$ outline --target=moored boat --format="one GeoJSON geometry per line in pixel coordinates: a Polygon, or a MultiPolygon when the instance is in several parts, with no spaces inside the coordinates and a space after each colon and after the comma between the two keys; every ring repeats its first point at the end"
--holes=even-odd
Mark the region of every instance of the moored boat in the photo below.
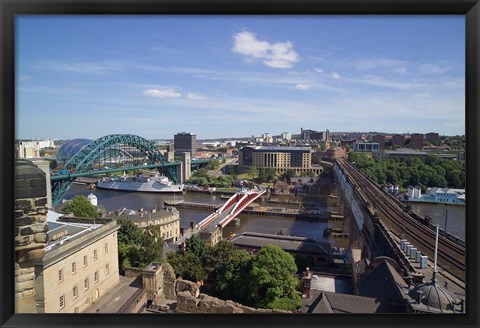
{"type": "Polygon", "coordinates": [[[122,177],[105,177],[97,181],[97,188],[115,190],[129,191],[150,192],[173,193],[179,193],[183,192],[184,186],[183,184],[175,184],[165,176],[158,174],[152,177],[146,177],[142,175],[128,176],[124,174],[122,177]]]}

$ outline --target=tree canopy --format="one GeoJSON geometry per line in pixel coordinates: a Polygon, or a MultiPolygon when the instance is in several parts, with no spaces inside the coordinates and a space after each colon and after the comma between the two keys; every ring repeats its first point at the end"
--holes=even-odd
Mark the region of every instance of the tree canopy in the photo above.
{"type": "Polygon", "coordinates": [[[204,280],[210,286],[210,293],[222,299],[229,299],[250,306],[276,309],[295,310],[300,307],[300,296],[296,289],[299,283],[295,275],[297,269],[293,256],[277,247],[269,245],[261,249],[257,254],[253,255],[244,250],[237,250],[228,240],[223,240],[214,246],[208,246],[196,235],[187,240],[185,249],[169,255],[168,260],[173,267],[176,273],[186,279],[195,281],[204,280]]]}
{"type": "Polygon", "coordinates": [[[376,160],[363,153],[357,153],[349,152],[348,157],[351,162],[355,162],[355,166],[363,172],[370,178],[380,184],[395,184],[407,189],[408,185],[420,186],[424,191],[429,187],[444,187],[464,189],[466,178],[466,167],[464,161],[446,160],[429,154],[425,159],[417,158],[391,159],[376,160]]]}
{"type": "Polygon", "coordinates": [[[85,196],[81,195],[76,195],[72,200],[68,201],[62,209],[63,212],[70,213],[77,217],[86,218],[96,218],[98,214],[96,207],[90,203],[90,202],[85,196]]]}
{"type": "Polygon", "coordinates": [[[118,242],[119,264],[123,271],[126,267],[143,268],[153,261],[160,262],[163,260],[163,239],[160,235],[159,228],[154,226],[148,227],[143,230],[138,227],[126,218],[122,217],[116,220],[120,227],[118,234],[118,242]]]}

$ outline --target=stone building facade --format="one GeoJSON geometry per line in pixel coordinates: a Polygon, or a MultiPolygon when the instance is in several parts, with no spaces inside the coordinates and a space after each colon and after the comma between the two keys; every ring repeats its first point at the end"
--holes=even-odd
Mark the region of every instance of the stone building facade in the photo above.
{"type": "Polygon", "coordinates": [[[45,257],[35,263],[35,273],[36,277],[35,286],[37,293],[37,313],[80,313],[94,303],[102,296],[119,283],[117,231],[120,227],[113,221],[108,223],[87,226],[69,225],[52,230],[51,236],[52,241],[46,248],[45,257]]]}
{"type": "Polygon", "coordinates": [[[26,160],[17,160],[15,163],[15,183],[14,195],[15,203],[14,222],[15,228],[14,232],[15,262],[15,313],[32,313],[36,312],[36,302],[35,279],[34,261],[42,259],[45,253],[44,249],[47,244],[48,238],[47,234],[48,228],[46,221],[47,211],[47,197],[45,173],[32,163],[26,160]]]}
{"type": "Polygon", "coordinates": [[[301,174],[307,172],[312,172],[317,175],[323,173],[323,168],[320,166],[312,166],[312,151],[310,147],[285,147],[263,146],[249,146],[241,149],[239,156],[239,167],[242,172],[248,172],[251,167],[262,168],[273,168],[277,174],[282,174],[289,170],[293,170],[297,174],[301,174]]]}
{"type": "Polygon", "coordinates": [[[142,209],[138,210],[124,209],[109,213],[105,216],[108,218],[117,218],[121,216],[126,218],[134,223],[138,227],[142,229],[149,227],[159,228],[160,236],[166,241],[170,241],[175,242],[180,236],[180,218],[178,210],[173,207],[169,207],[158,211],[156,208],[149,211],[142,209]]]}

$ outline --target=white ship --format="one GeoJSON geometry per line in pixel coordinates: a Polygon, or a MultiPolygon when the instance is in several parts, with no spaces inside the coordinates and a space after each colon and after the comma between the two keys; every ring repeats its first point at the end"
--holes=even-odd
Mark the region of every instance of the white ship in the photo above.
{"type": "Polygon", "coordinates": [[[151,192],[174,193],[178,193],[183,192],[184,186],[183,184],[175,184],[166,177],[158,174],[153,177],[146,177],[142,175],[128,176],[124,174],[122,177],[105,177],[97,181],[97,188],[128,191],[151,192]]]}

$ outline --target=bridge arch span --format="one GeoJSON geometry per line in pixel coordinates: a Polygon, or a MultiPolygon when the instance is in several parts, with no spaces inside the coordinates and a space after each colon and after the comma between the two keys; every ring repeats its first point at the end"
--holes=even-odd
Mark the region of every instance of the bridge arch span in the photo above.
{"type": "MultiPolygon", "coordinates": [[[[114,134],[99,138],[85,145],[64,164],[63,169],[68,171],[69,175],[73,173],[84,173],[93,171],[92,166],[98,162],[107,155],[109,151],[115,150],[119,150],[121,146],[131,147],[137,150],[140,154],[148,159],[149,164],[167,164],[168,162],[162,154],[158,150],[153,143],[138,135],[126,134],[114,134]]],[[[60,180],[52,181],[52,200],[55,205],[61,202],[73,182],[74,176],[60,180]]],[[[160,166],[156,168],[170,178],[173,182],[177,183],[178,181],[176,169],[172,166],[160,166]]]]}

